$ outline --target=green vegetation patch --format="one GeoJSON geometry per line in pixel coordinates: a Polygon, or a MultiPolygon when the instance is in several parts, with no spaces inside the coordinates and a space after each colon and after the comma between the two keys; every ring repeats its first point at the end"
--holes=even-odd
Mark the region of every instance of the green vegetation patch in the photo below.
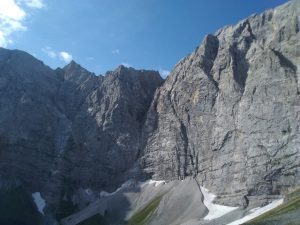
{"type": "Polygon", "coordinates": [[[283,224],[287,224],[294,225],[292,224],[299,225],[300,223],[300,193],[299,189],[298,189],[293,192],[287,195],[287,196],[289,200],[281,205],[261,215],[246,223],[244,224],[247,225],[251,225],[268,224],[272,224],[273,221],[277,221],[288,220],[283,224]]]}
{"type": "Polygon", "coordinates": [[[128,220],[126,224],[129,225],[147,225],[150,221],[157,208],[159,205],[162,198],[164,194],[161,195],[156,197],[147,204],[144,208],[137,212],[128,220]]]}
{"type": "Polygon", "coordinates": [[[296,189],[290,193],[287,194],[286,199],[289,200],[299,197],[300,197],[300,188],[299,188],[297,189],[296,189]]]}
{"type": "Polygon", "coordinates": [[[35,203],[33,201],[32,196],[28,193],[21,187],[16,187],[16,188],[5,190],[0,190],[0,224],[11,225],[37,225],[41,224],[42,218],[41,214],[37,210],[35,203]]]}

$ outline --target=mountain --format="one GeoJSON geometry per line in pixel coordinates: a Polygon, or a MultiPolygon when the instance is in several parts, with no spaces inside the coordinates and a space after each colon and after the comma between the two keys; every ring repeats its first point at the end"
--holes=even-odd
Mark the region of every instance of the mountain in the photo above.
{"type": "Polygon", "coordinates": [[[289,187],[300,185],[299,164],[300,166],[299,149],[300,133],[299,129],[300,97],[299,69],[300,63],[300,22],[299,18],[300,12],[299,1],[285,4],[273,10],[268,10],[262,14],[252,16],[233,26],[228,26],[219,30],[215,34],[206,36],[200,46],[192,53],[178,63],[162,87],[157,91],[147,116],[146,124],[143,131],[144,141],[144,153],[141,161],[144,169],[152,178],[165,180],[182,179],[188,176],[195,176],[201,184],[218,195],[218,202],[227,205],[237,205],[245,207],[249,204],[264,204],[270,197],[284,193],[289,187]]]}
{"type": "Polygon", "coordinates": [[[234,224],[245,215],[249,215],[260,206],[262,211],[281,204],[285,196],[286,202],[281,206],[285,214],[275,208],[275,218],[270,224],[299,221],[299,197],[300,175],[299,171],[300,109],[299,67],[300,63],[300,0],[292,1],[258,15],[253,15],[235,25],[222,28],[214,34],[208,34],[196,50],[179,62],[165,81],[160,76],[156,71],[134,69],[121,66],[114,70],[98,76],[88,71],[72,60],[66,67],[53,70],[26,52],[0,48],[0,197],[0,223],[13,225],[60,224],[68,225],[85,224],[150,224],[154,225],[189,224],[234,224]]]}
{"type": "Polygon", "coordinates": [[[0,170],[1,182],[5,187],[10,184],[22,183],[31,192],[41,191],[47,200],[47,208],[51,211],[59,211],[58,205],[62,195],[80,187],[88,187],[100,190],[104,189],[108,191],[116,188],[134,174],[139,175],[133,168],[140,151],[140,137],[142,126],[156,88],[161,85],[163,81],[158,72],[128,68],[121,66],[103,76],[96,76],[83,68],[73,61],[62,69],[53,70],[25,52],[14,50],[0,49],[0,61],[1,65],[0,80],[0,147],[0,170]]]}

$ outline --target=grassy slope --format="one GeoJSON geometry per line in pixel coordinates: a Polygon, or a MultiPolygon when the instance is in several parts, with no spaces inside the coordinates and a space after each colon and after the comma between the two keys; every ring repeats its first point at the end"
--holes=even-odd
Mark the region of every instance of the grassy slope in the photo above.
{"type": "Polygon", "coordinates": [[[300,189],[298,189],[293,192],[287,195],[287,201],[285,202],[281,205],[261,215],[246,223],[244,224],[247,225],[269,225],[273,224],[292,225],[300,225],[300,189]]]}
{"type": "Polygon", "coordinates": [[[147,204],[144,208],[137,212],[127,221],[127,225],[147,225],[150,221],[152,216],[155,212],[163,196],[164,195],[161,195],[156,197],[147,204]]]}

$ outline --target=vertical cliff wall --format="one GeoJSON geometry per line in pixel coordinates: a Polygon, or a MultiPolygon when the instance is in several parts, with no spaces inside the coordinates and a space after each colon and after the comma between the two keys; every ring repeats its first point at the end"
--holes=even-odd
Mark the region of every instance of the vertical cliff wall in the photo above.
{"type": "Polygon", "coordinates": [[[143,130],[144,144],[144,155],[141,160],[144,171],[155,179],[182,179],[187,176],[196,176],[204,186],[221,196],[219,201],[234,204],[247,205],[252,196],[261,196],[263,200],[268,195],[277,195],[290,186],[299,185],[300,179],[299,167],[300,137],[300,86],[299,82],[300,50],[300,1],[292,1],[273,10],[269,10],[259,15],[254,15],[233,26],[224,27],[212,35],[207,35],[200,46],[192,53],[183,59],[177,64],[164,84],[156,93],[152,104],[147,116],[147,120],[143,130]]]}

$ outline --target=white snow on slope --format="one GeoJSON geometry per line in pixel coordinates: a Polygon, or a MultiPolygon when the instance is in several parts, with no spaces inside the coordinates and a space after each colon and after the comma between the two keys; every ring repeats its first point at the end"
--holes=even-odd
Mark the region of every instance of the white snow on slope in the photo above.
{"type": "Polygon", "coordinates": [[[240,219],[232,222],[226,225],[239,225],[248,221],[263,214],[264,213],[269,211],[274,208],[275,208],[283,203],[283,199],[278,199],[280,200],[276,200],[269,204],[263,207],[253,210],[251,211],[253,212],[240,219]]]}
{"type": "MultiPolygon", "coordinates": [[[[100,197],[106,197],[111,196],[117,193],[123,189],[128,187],[132,187],[133,186],[133,182],[132,180],[128,180],[117,189],[113,192],[109,193],[105,191],[101,191],[100,193],[100,197]]],[[[153,185],[154,183],[154,187],[156,187],[162,184],[163,184],[167,183],[163,180],[158,181],[152,180],[148,180],[144,182],[139,182],[137,185],[141,188],[142,188],[147,185],[153,185]]]]}
{"type": "Polygon", "coordinates": [[[147,185],[153,185],[154,183],[154,187],[156,187],[162,184],[163,184],[167,183],[163,180],[154,180],[150,179],[152,180],[148,180],[144,182],[139,182],[139,187],[142,188],[146,186],[147,185]]]}
{"type": "Polygon", "coordinates": [[[156,181],[154,180],[150,180],[149,179],[148,184],[154,184],[155,188],[156,187],[162,184],[165,184],[165,181],[163,180],[156,181]]]}
{"type": "Polygon", "coordinates": [[[32,194],[33,199],[40,213],[42,213],[44,216],[44,212],[43,211],[46,205],[45,200],[41,197],[40,192],[36,192],[32,194]]]}
{"type": "Polygon", "coordinates": [[[110,193],[105,191],[101,191],[100,193],[100,197],[106,197],[111,196],[117,193],[123,189],[127,187],[131,184],[131,181],[130,180],[126,181],[124,184],[120,185],[122,186],[120,187],[113,192],[110,193]]]}
{"type": "Polygon", "coordinates": [[[239,207],[232,207],[215,204],[214,205],[213,201],[216,196],[215,194],[209,193],[209,191],[203,187],[201,187],[201,191],[204,197],[204,204],[207,208],[209,212],[208,213],[204,218],[204,220],[210,220],[218,218],[238,208],[239,207]]]}

